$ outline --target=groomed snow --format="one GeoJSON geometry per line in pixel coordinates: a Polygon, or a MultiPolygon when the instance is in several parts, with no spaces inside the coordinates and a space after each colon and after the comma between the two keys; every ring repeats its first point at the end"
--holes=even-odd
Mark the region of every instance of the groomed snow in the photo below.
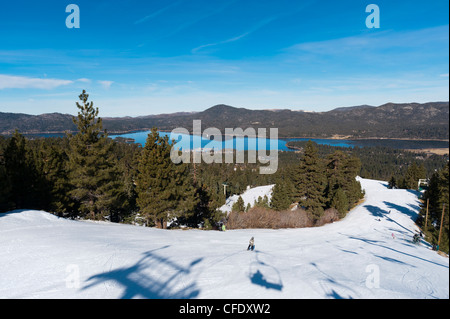
{"type": "Polygon", "coordinates": [[[413,221],[419,208],[416,192],[405,190],[389,190],[384,182],[362,179],[361,183],[366,192],[366,199],[343,220],[318,228],[269,230],[264,229],[216,231],[186,230],[163,230],[126,225],[65,220],[41,211],[16,211],[0,214],[0,298],[250,298],[449,298],[449,260],[430,250],[429,244],[413,245],[410,240],[417,229],[413,221]],[[245,251],[251,236],[255,236],[256,252],[245,251]]]}

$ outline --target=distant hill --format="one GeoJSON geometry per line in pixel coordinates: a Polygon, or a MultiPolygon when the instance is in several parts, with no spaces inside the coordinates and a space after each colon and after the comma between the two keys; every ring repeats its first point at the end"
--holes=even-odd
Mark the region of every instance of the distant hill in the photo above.
{"type": "MultiPolygon", "coordinates": [[[[182,127],[192,131],[192,121],[197,119],[202,121],[202,130],[208,127],[215,127],[224,132],[224,128],[278,128],[280,137],[304,137],[329,138],[337,135],[352,138],[399,138],[422,139],[449,139],[449,102],[431,102],[422,104],[416,103],[405,103],[401,104],[389,103],[377,107],[365,105],[343,108],[339,108],[326,112],[303,112],[284,109],[280,110],[252,110],[224,105],[216,105],[202,112],[194,113],[186,112],[135,117],[103,118],[104,127],[111,133],[150,129],[154,127],[164,131],[170,131],[177,127],[182,127]]],[[[76,129],[72,121],[72,115],[56,113],[37,115],[31,115],[0,112],[0,134],[11,134],[16,129],[23,133],[43,133],[72,131],[76,129]]]]}

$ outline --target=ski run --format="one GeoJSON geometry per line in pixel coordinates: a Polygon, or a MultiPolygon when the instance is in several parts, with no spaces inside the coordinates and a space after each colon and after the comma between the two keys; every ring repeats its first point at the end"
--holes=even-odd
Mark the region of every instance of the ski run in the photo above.
{"type": "MultiPolygon", "coordinates": [[[[14,211],[0,214],[0,298],[185,298],[232,299],[353,298],[365,299],[380,298],[449,298],[449,259],[438,254],[422,239],[420,244],[412,244],[413,235],[420,230],[413,222],[419,211],[418,194],[412,190],[389,190],[386,182],[364,179],[359,179],[366,195],[364,201],[350,212],[343,220],[317,228],[287,229],[250,229],[219,231],[187,230],[165,230],[113,223],[66,220],[42,211],[14,211]],[[254,237],[255,251],[246,251],[250,237],[254,237]]],[[[254,200],[244,196],[247,202],[254,200]]]]}

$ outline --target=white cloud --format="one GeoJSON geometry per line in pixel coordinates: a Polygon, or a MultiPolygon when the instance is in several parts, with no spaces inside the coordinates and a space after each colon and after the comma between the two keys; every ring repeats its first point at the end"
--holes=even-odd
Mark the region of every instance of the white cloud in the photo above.
{"type": "Polygon", "coordinates": [[[67,85],[74,82],[69,80],[55,79],[49,79],[35,78],[20,76],[8,75],[0,74],[0,90],[5,89],[41,89],[48,90],[53,89],[60,86],[67,85]]]}
{"type": "Polygon", "coordinates": [[[101,80],[97,81],[104,89],[109,89],[114,82],[112,81],[99,81],[101,80]]]}
{"type": "Polygon", "coordinates": [[[75,80],[78,82],[88,83],[91,83],[91,80],[86,78],[82,78],[75,80]]]}

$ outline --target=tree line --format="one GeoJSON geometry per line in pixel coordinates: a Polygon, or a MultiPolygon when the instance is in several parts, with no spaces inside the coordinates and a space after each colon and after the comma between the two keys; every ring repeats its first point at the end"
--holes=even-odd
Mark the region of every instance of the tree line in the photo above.
{"type": "MultiPolygon", "coordinates": [[[[325,213],[331,209],[337,212],[336,218],[341,218],[364,196],[356,179],[364,166],[356,155],[344,149],[333,149],[326,152],[312,141],[305,144],[303,153],[279,152],[279,170],[273,175],[260,175],[258,164],[245,163],[239,164],[215,163],[174,164],[170,158],[171,144],[167,137],[160,136],[156,128],[152,129],[144,146],[111,140],[105,130],[97,108],[88,100],[89,96],[84,90],[77,101],[78,115],[72,119],[79,132],[58,138],[27,139],[17,131],[11,138],[0,137],[0,211],[19,209],[41,209],[66,217],[144,224],[148,226],[167,227],[169,222],[172,227],[183,225],[194,227],[212,228],[226,221],[226,216],[217,210],[229,195],[242,193],[248,186],[252,187],[275,184],[270,202],[262,197],[254,206],[272,211],[286,211],[295,206],[306,213],[312,224],[324,219],[325,213]]],[[[238,213],[249,211],[252,207],[242,207],[241,202],[233,208],[238,213]]]]}
{"type": "MultiPolygon", "coordinates": [[[[429,178],[438,170],[445,166],[448,162],[448,155],[431,155],[424,153],[419,153],[382,146],[360,147],[356,146],[352,148],[326,145],[317,145],[319,156],[325,157],[333,153],[338,150],[350,156],[359,158],[361,162],[361,168],[358,175],[364,178],[389,181],[393,187],[407,189],[417,189],[418,179],[425,179],[429,178]]],[[[288,142],[289,146],[294,147],[300,150],[304,149],[306,142],[300,141],[288,142]]]]}
{"type": "Polygon", "coordinates": [[[361,167],[361,163],[359,159],[348,155],[339,150],[324,157],[319,156],[318,147],[314,142],[308,141],[305,146],[303,154],[299,161],[286,167],[280,177],[279,182],[275,185],[271,202],[272,209],[283,210],[288,208],[294,203],[309,212],[314,220],[318,220],[326,209],[331,208],[336,209],[339,213],[340,218],[344,217],[348,210],[354,206],[363,196],[360,183],[356,179],[361,167]]]}
{"type": "Polygon", "coordinates": [[[449,163],[443,168],[434,172],[429,181],[428,187],[423,196],[420,214],[417,222],[425,234],[429,242],[430,242],[434,245],[439,245],[439,249],[448,253],[449,251],[449,163]],[[441,222],[442,224],[442,231],[441,228],[441,222]]]}
{"type": "Polygon", "coordinates": [[[249,184],[270,182],[269,178],[257,178],[257,164],[174,164],[170,158],[171,144],[167,137],[160,136],[156,128],[152,129],[144,146],[111,140],[103,127],[102,119],[98,116],[99,110],[88,100],[89,96],[84,90],[77,101],[78,115],[72,119],[79,132],[58,138],[27,139],[16,131],[11,138],[0,137],[0,211],[8,211],[16,209],[42,209],[64,217],[144,224],[148,226],[166,227],[169,222],[174,226],[181,225],[210,228],[216,226],[223,218],[223,214],[217,211],[229,194],[242,192],[249,184]],[[228,182],[227,192],[223,193],[223,182],[228,182]]]}

